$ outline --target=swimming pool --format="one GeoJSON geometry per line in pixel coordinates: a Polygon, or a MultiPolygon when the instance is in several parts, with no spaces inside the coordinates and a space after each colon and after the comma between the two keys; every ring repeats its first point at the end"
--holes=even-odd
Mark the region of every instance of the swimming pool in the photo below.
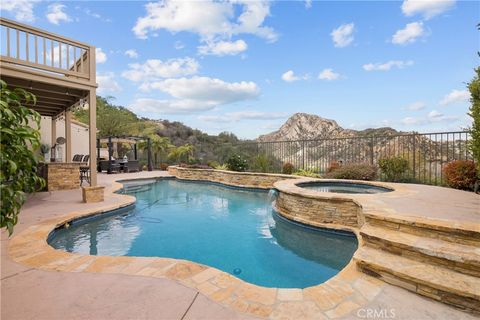
{"type": "Polygon", "coordinates": [[[304,188],[321,192],[349,193],[350,194],[371,194],[389,192],[394,191],[384,187],[368,184],[362,183],[340,182],[330,181],[321,181],[319,182],[310,182],[298,184],[298,186],[304,188]]]}
{"type": "Polygon", "coordinates": [[[150,183],[127,186],[126,192],[137,197],[136,205],[130,209],[71,222],[69,229],[59,228],[49,238],[49,244],[55,248],[81,254],[127,256],[156,256],[190,260],[220,269],[253,284],[269,287],[303,288],[324,282],[339,272],[350,261],[357,246],[357,238],[351,233],[316,229],[296,224],[281,217],[273,210],[268,192],[248,189],[232,188],[211,183],[189,182],[172,179],[168,179],[150,183]]]}

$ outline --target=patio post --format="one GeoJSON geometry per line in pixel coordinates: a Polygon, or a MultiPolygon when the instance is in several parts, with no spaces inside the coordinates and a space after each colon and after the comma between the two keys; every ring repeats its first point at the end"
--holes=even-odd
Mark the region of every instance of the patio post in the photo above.
{"type": "Polygon", "coordinates": [[[56,143],[56,118],[54,117],[52,117],[51,132],[51,147],[53,147],[56,143]]]}
{"type": "Polygon", "coordinates": [[[148,149],[147,153],[148,171],[152,171],[153,169],[152,161],[151,146],[151,139],[149,138],[147,138],[147,145],[148,149]]]}
{"type": "Polygon", "coordinates": [[[112,155],[112,139],[110,135],[108,138],[108,166],[107,173],[110,174],[112,173],[111,167],[112,155]]]}
{"type": "Polygon", "coordinates": [[[134,146],[134,160],[138,160],[137,157],[137,143],[135,143],[134,146]]]}
{"type": "Polygon", "coordinates": [[[72,161],[72,137],[71,124],[72,112],[68,109],[66,110],[65,111],[65,137],[66,141],[65,150],[65,157],[64,162],[68,162],[67,163],[72,161]]]}
{"type": "Polygon", "coordinates": [[[96,135],[97,130],[96,125],[96,88],[90,90],[88,98],[89,106],[89,145],[90,165],[89,163],[90,171],[90,186],[97,186],[97,164],[96,143],[97,142],[96,135]]]}

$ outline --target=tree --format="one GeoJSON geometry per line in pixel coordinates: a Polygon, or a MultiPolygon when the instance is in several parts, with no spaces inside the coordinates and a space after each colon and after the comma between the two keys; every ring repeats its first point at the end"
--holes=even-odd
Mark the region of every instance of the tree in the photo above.
{"type": "Polygon", "coordinates": [[[470,100],[471,104],[468,115],[472,118],[472,124],[470,130],[471,135],[471,139],[468,146],[473,155],[477,168],[477,175],[480,179],[480,66],[475,69],[476,74],[468,85],[468,87],[471,96],[470,100]]]}
{"type": "MultiPolygon", "coordinates": [[[[154,158],[154,163],[158,165],[158,156],[164,154],[166,154],[170,149],[174,147],[171,143],[169,138],[165,137],[161,137],[157,135],[152,135],[150,136],[151,142],[151,150],[153,154],[154,158]]],[[[139,148],[145,151],[149,150],[148,149],[148,146],[147,141],[141,141],[143,142],[139,143],[139,148]]]]}
{"type": "MultiPolygon", "coordinates": [[[[121,106],[112,105],[107,98],[97,97],[97,128],[99,137],[118,136],[125,136],[136,135],[139,121],[138,117],[132,112],[121,106]]],[[[88,112],[85,110],[80,110],[75,113],[75,118],[84,123],[88,124],[88,112]]]]}
{"type": "Polygon", "coordinates": [[[40,134],[38,130],[29,125],[32,121],[38,129],[40,125],[40,114],[29,108],[22,105],[22,102],[32,103],[36,104],[36,99],[34,95],[24,90],[19,88],[12,90],[8,89],[6,83],[0,80],[0,138],[1,142],[0,157],[0,192],[1,204],[0,209],[1,213],[0,224],[0,228],[6,228],[11,236],[17,222],[20,210],[26,199],[26,194],[37,191],[45,185],[45,181],[41,178],[37,176],[37,159],[34,152],[40,145],[40,134]]]}
{"type": "Polygon", "coordinates": [[[190,144],[186,144],[181,146],[180,146],[173,149],[171,151],[168,155],[169,158],[174,160],[178,163],[179,162],[189,162],[194,160],[193,154],[194,152],[194,146],[190,144]]]}

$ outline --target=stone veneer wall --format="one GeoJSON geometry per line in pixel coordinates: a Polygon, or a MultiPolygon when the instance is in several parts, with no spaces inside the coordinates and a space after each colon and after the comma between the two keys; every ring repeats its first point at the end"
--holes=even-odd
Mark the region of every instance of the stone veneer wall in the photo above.
{"type": "Polygon", "coordinates": [[[169,173],[180,179],[195,180],[210,181],[222,183],[233,186],[257,188],[268,189],[273,188],[273,184],[278,181],[288,179],[295,179],[296,177],[290,175],[261,173],[239,172],[227,171],[211,169],[195,169],[170,166],[168,169],[169,173]]]}
{"type": "Polygon", "coordinates": [[[49,163],[47,166],[48,173],[47,174],[47,191],[65,190],[76,189],[80,187],[80,163],[49,163]]]}
{"type": "Polygon", "coordinates": [[[317,198],[309,197],[298,194],[291,194],[280,190],[275,204],[276,208],[280,213],[293,220],[309,224],[333,224],[354,227],[361,227],[363,218],[361,207],[353,201],[349,199],[321,197],[317,198]]]}

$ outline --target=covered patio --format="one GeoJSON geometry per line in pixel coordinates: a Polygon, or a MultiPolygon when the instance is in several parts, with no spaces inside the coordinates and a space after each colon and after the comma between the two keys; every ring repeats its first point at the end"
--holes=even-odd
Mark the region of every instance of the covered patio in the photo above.
{"type": "Polygon", "coordinates": [[[65,142],[65,156],[62,162],[51,162],[46,164],[47,178],[47,187],[49,191],[55,190],[74,189],[79,188],[80,162],[72,162],[72,111],[76,108],[89,108],[89,159],[90,183],[92,187],[97,185],[96,156],[96,78],[95,47],[87,44],[7,19],[1,17],[0,22],[2,35],[1,40],[0,77],[11,88],[21,88],[35,95],[37,99],[36,104],[24,102],[26,106],[38,112],[41,116],[51,117],[52,124],[51,135],[51,146],[57,145],[57,137],[63,137],[65,142]],[[56,132],[56,122],[62,119],[65,123],[65,132],[56,132]]]}

